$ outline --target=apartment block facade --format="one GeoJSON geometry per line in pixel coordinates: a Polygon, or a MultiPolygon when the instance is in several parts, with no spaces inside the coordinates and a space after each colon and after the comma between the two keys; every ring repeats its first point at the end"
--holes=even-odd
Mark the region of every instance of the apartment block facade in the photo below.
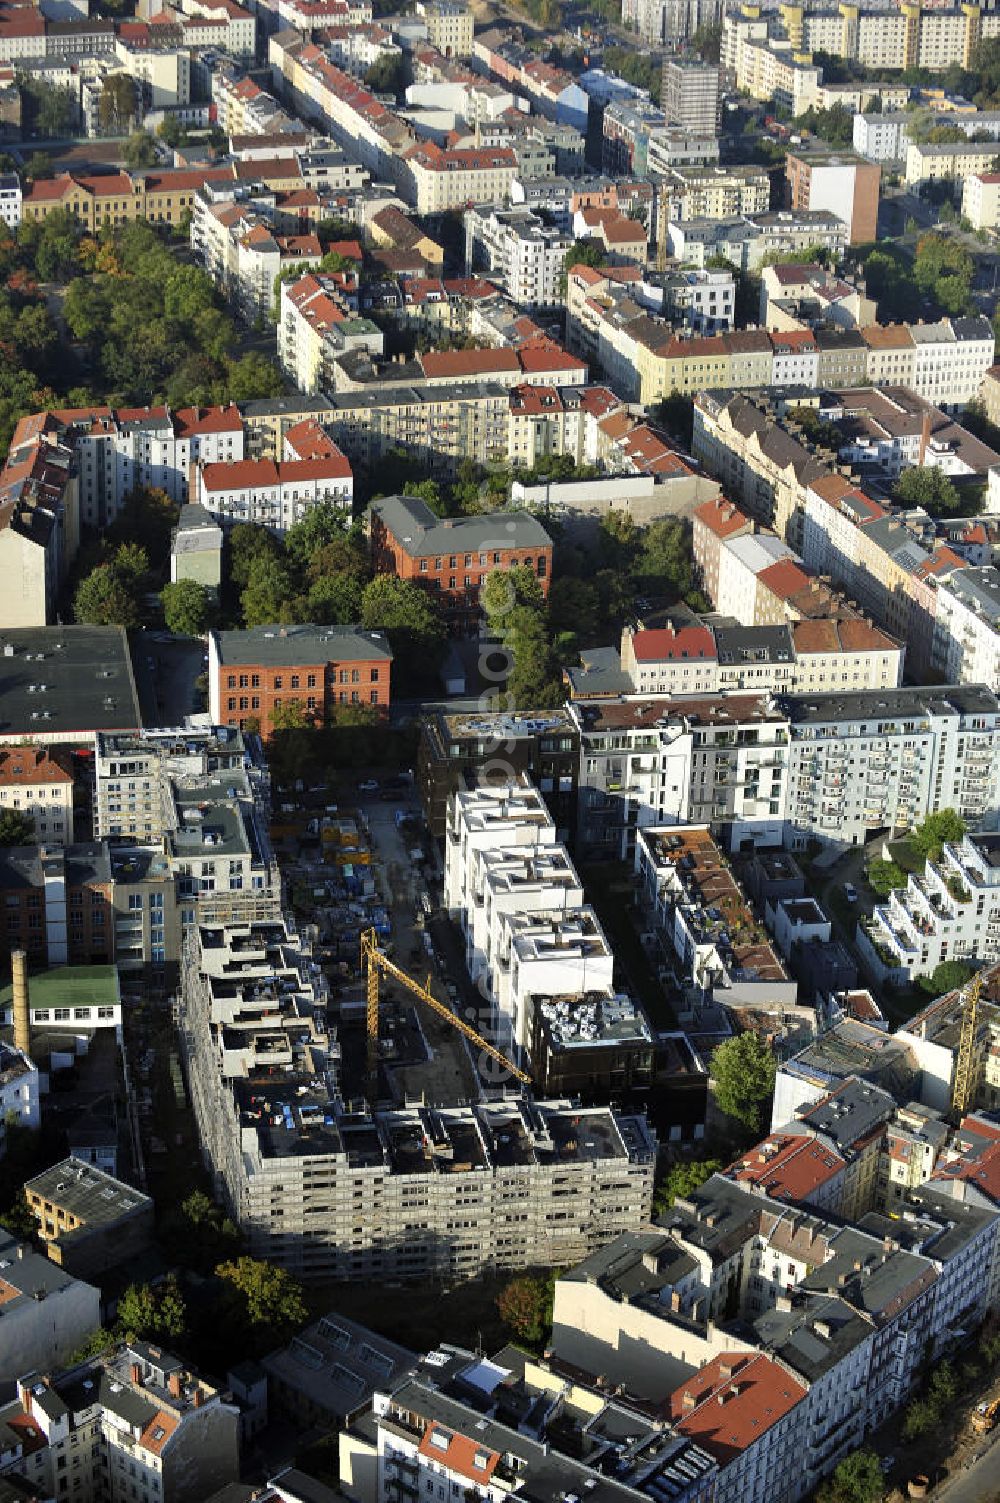
{"type": "Polygon", "coordinates": [[[605,1108],[571,1109],[559,1103],[519,1101],[463,1107],[347,1111],[341,1099],[338,1062],[326,1033],[327,991],[323,973],[283,923],[235,928],[202,928],[192,939],[183,976],[182,1035],[204,1159],[253,1251],[310,1278],[472,1276],[485,1266],[518,1267],[564,1264],[577,1248],[595,1248],[618,1230],[636,1227],[649,1213],[656,1144],[643,1119],[619,1116],[605,1108]],[[247,1029],[267,1012],[267,1032],[247,1029]],[[269,1067],[284,1064],[280,1078],[269,1067]]]}
{"type": "Polygon", "coordinates": [[[351,627],[275,626],[228,632],[212,632],[209,637],[209,703],[214,723],[246,729],[257,727],[266,740],[283,722],[283,712],[300,714],[304,723],[323,724],[335,716],[338,706],[365,706],[382,717],[390,704],[391,651],[384,634],[351,627]]]}

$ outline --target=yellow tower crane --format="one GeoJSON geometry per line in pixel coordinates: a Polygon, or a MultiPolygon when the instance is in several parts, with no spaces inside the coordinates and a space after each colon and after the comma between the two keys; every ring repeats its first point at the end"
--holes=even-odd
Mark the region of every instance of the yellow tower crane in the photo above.
{"type": "Polygon", "coordinates": [[[965,986],[962,996],[962,1022],[952,1090],[952,1109],[960,1118],[968,1108],[974,1090],[975,1054],[975,1045],[978,1017],[978,1007],[984,972],[980,971],[965,986]]]}
{"type": "Polygon", "coordinates": [[[430,976],[423,987],[379,950],[376,930],[369,929],[361,933],[361,965],[366,976],[367,1024],[367,1057],[369,1077],[374,1080],[376,1074],[379,1019],[380,977],[384,975],[396,981],[504,1067],[523,1084],[531,1084],[531,1077],[516,1066],[513,1062],[443,1003],[434,997],[430,989],[430,976]]]}

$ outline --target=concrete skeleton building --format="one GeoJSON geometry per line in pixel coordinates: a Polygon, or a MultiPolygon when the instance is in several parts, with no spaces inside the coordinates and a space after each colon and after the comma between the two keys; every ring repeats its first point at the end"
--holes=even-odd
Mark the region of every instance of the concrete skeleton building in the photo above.
{"type": "Polygon", "coordinates": [[[255,1256],[266,1256],[305,1277],[470,1276],[488,1263],[502,1268],[558,1264],[574,1257],[573,1248],[597,1246],[618,1228],[637,1226],[649,1211],[656,1143],[643,1120],[601,1108],[581,1109],[554,1102],[515,1100],[454,1107],[359,1110],[345,1103],[336,1033],[328,1030],[328,999],[323,972],[283,922],[235,927],[200,927],[190,940],[182,981],[181,1032],[204,1159],[255,1256]]]}

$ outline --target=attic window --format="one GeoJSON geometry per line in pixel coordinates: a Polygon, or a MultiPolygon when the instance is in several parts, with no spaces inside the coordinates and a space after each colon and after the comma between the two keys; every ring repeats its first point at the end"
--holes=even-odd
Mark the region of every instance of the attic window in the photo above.
{"type": "Polygon", "coordinates": [[[476,1469],[482,1470],[486,1470],[491,1459],[489,1453],[482,1451],[476,1451],[473,1461],[473,1464],[476,1469]]]}
{"type": "Polygon", "coordinates": [[[152,1431],[152,1438],[154,1442],[158,1442],[162,1441],[166,1433],[164,1427],[158,1426],[152,1431]]]}
{"type": "Polygon", "coordinates": [[[450,1433],[441,1429],[436,1429],[431,1432],[430,1443],[435,1447],[443,1451],[447,1451],[450,1446],[452,1438],[450,1433]]]}

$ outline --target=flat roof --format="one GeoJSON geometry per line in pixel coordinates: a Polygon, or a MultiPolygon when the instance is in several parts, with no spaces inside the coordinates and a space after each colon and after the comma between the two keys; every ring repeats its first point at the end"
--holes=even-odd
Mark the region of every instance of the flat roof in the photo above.
{"type": "MultiPolygon", "coordinates": [[[[115,965],[64,966],[29,974],[29,1000],[32,1008],[49,1008],[83,1006],[118,1006],[120,999],[118,973],[115,965]]],[[[0,987],[0,1010],[12,1006],[12,984],[8,981],[0,987]]]]}
{"type": "Polygon", "coordinates": [[[77,1218],[88,1228],[112,1223],[143,1210],[153,1211],[153,1201],[140,1191],[94,1166],[71,1157],[43,1171],[24,1185],[26,1193],[37,1195],[77,1218]]]}
{"type": "Polygon", "coordinates": [[[69,739],[87,736],[98,730],[137,729],[142,720],[125,629],[115,626],[66,625],[0,630],[0,737],[39,735],[69,739]]]}
{"type": "Polygon", "coordinates": [[[392,660],[392,653],[385,634],[379,631],[367,631],[353,626],[273,625],[235,631],[213,632],[221,665],[260,664],[287,666],[343,661],[392,660]]]}

